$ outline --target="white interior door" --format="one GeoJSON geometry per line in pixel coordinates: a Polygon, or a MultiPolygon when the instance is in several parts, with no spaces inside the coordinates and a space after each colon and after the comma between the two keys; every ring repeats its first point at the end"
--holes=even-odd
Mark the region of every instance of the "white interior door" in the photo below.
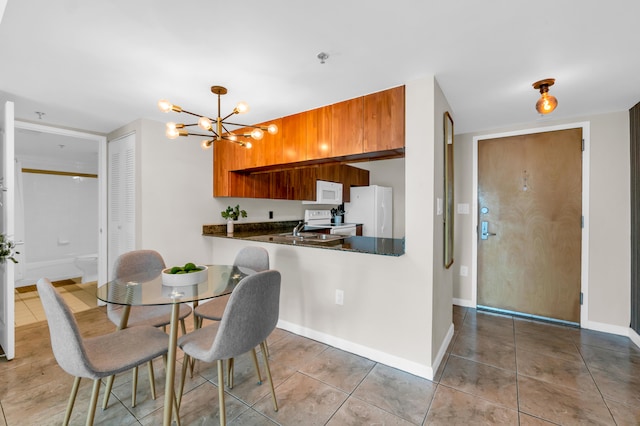
{"type": "MultiPolygon", "coordinates": [[[[1,214],[0,231],[11,238],[14,238],[15,226],[15,173],[14,120],[14,103],[6,102],[3,107],[0,124],[2,131],[2,149],[0,192],[1,214]]],[[[0,343],[8,360],[14,359],[15,354],[15,327],[14,280],[15,268],[13,262],[8,261],[0,264],[0,343]]]]}
{"type": "Polygon", "coordinates": [[[109,187],[108,206],[108,233],[109,237],[108,252],[108,270],[109,280],[113,279],[112,272],[115,261],[119,255],[132,250],[136,249],[136,233],[135,222],[136,212],[135,208],[136,192],[135,141],[135,132],[112,141],[108,142],[109,170],[108,183],[109,187]]]}

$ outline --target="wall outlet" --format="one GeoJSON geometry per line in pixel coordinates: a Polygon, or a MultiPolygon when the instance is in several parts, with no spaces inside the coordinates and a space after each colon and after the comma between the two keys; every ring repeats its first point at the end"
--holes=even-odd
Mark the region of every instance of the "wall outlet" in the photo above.
{"type": "Polygon", "coordinates": [[[335,297],[335,303],[338,305],[343,305],[344,301],[344,292],[341,290],[336,290],[335,297]]]}
{"type": "Polygon", "coordinates": [[[437,198],[436,201],[436,214],[438,215],[442,215],[443,213],[443,199],[441,198],[437,198]]]}
{"type": "Polygon", "coordinates": [[[468,267],[463,265],[461,266],[460,267],[460,276],[464,276],[464,277],[468,276],[468,267]]]}

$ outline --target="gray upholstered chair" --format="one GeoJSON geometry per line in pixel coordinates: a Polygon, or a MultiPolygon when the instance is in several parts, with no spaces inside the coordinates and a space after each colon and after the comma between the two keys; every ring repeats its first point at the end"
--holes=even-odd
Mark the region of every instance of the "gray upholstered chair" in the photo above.
{"type": "Polygon", "coordinates": [[[271,390],[274,410],[278,410],[277,402],[264,342],[270,333],[274,330],[278,320],[281,276],[278,271],[268,270],[244,277],[236,287],[230,297],[221,321],[198,329],[178,339],[178,346],[185,352],[178,398],[178,407],[182,396],[189,356],[204,362],[217,361],[219,402],[220,408],[220,425],[226,425],[226,415],[224,399],[224,387],[223,360],[232,358],[253,350],[255,361],[255,347],[260,345],[271,390]]]}
{"type": "MultiPolygon", "coordinates": [[[[49,327],[52,349],[57,362],[63,370],[75,377],[65,415],[64,425],[68,424],[79,387],[81,378],[89,378],[94,380],[92,394],[86,424],[92,426],[102,378],[114,375],[141,365],[167,353],[169,339],[166,333],[156,328],[149,326],[132,327],[105,335],[83,339],[79,331],[78,325],[72,312],[64,300],[48,279],[44,278],[37,281],[37,289],[45,311],[49,327]]],[[[153,378],[153,368],[148,372],[153,378]]]]}
{"type": "MultiPolygon", "coordinates": [[[[163,258],[157,251],[151,250],[135,250],[120,255],[116,260],[114,267],[113,279],[152,272],[156,272],[166,267],[163,258]]],[[[140,325],[150,325],[156,327],[165,327],[170,324],[171,309],[171,305],[160,305],[156,306],[135,306],[131,307],[127,323],[128,327],[140,325]]],[[[123,310],[121,305],[108,304],[107,309],[107,313],[110,320],[115,324],[120,326],[122,318],[123,310]]],[[[183,334],[186,333],[186,329],[184,319],[189,316],[192,311],[191,307],[185,304],[181,304],[179,316],[183,334]]]]}
{"type": "MultiPolygon", "coordinates": [[[[236,255],[234,262],[234,266],[245,267],[258,272],[269,270],[269,255],[267,250],[261,247],[253,246],[249,246],[241,249],[236,255]]],[[[195,328],[200,328],[204,319],[216,321],[220,321],[229,299],[230,295],[217,297],[205,303],[201,304],[194,309],[195,328]]],[[[228,379],[228,386],[233,389],[233,377],[234,361],[232,357],[228,362],[228,369],[227,373],[228,379]]],[[[267,347],[267,355],[268,353],[268,345],[267,347]]]]}
{"type": "MultiPolygon", "coordinates": [[[[261,247],[249,246],[241,249],[237,254],[234,260],[234,265],[251,269],[257,272],[265,271],[269,269],[269,255],[267,250],[261,247]]],[[[201,304],[194,309],[194,315],[198,328],[202,323],[203,318],[216,321],[220,321],[230,296],[230,295],[215,298],[208,302],[201,304]]]]}
{"type": "MultiPolygon", "coordinates": [[[[156,250],[135,250],[120,255],[115,261],[113,273],[113,279],[136,276],[152,278],[151,274],[159,274],[159,271],[165,268],[165,263],[162,257],[156,250]]],[[[159,305],[157,306],[131,306],[126,327],[145,325],[164,328],[170,324],[172,305],[159,305]]],[[[121,328],[124,309],[123,305],[107,304],[107,315],[112,322],[121,328]]],[[[192,311],[191,307],[185,304],[181,304],[179,314],[182,333],[187,334],[184,319],[190,315],[192,311]]],[[[110,394],[113,384],[114,376],[107,380],[102,409],[107,409],[110,394]]],[[[133,380],[132,406],[136,406],[137,367],[132,370],[133,380]]],[[[154,383],[152,383],[152,393],[155,399],[154,383]]]]}

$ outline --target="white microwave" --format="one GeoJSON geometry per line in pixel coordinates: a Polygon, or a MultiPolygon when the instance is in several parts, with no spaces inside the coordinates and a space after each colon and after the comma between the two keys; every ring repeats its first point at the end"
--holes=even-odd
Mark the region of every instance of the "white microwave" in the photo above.
{"type": "Polygon", "coordinates": [[[317,180],[316,183],[316,201],[303,201],[302,204],[331,204],[335,205],[342,204],[342,193],[343,187],[342,183],[339,183],[327,181],[317,180]]]}

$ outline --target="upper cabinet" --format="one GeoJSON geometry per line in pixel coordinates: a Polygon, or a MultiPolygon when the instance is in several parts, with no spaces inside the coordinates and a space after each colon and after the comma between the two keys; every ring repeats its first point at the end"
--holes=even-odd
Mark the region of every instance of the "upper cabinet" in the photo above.
{"type": "MultiPolygon", "coordinates": [[[[405,121],[405,87],[398,87],[262,123],[260,125],[275,123],[280,131],[275,135],[265,134],[261,141],[251,140],[252,148],[248,149],[227,141],[214,142],[214,197],[237,196],[264,198],[306,199],[310,193],[306,180],[312,175],[301,170],[291,173],[272,175],[263,173],[325,164],[364,161],[375,159],[404,157],[405,121]],[[282,184],[289,188],[278,188],[282,184]],[[235,172],[233,178],[228,175],[235,172]],[[259,173],[264,175],[252,176],[259,173]]],[[[348,199],[348,185],[359,185],[365,180],[342,176],[334,180],[346,182],[344,199],[348,199]]],[[[248,133],[251,129],[239,129],[236,133],[248,133]]]]}
{"type": "Polygon", "coordinates": [[[331,105],[304,112],[306,119],[306,160],[312,160],[333,157],[332,144],[332,114],[332,110],[331,105]]]}
{"type": "Polygon", "coordinates": [[[375,152],[403,148],[405,144],[405,86],[395,88],[365,96],[364,99],[364,129],[363,152],[375,152]]]}
{"type": "Polygon", "coordinates": [[[331,105],[331,126],[332,156],[336,157],[360,154],[363,153],[363,98],[361,97],[331,105]]]}
{"type": "Polygon", "coordinates": [[[307,145],[307,121],[306,112],[293,115],[282,118],[282,129],[281,127],[283,146],[283,163],[293,163],[307,160],[306,159],[307,145]]]}

